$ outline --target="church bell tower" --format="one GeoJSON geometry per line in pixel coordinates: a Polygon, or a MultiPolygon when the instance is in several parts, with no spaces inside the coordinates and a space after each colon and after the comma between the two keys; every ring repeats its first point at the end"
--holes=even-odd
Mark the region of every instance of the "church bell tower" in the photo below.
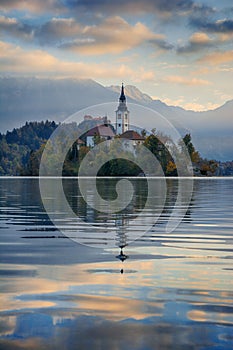
{"type": "Polygon", "coordinates": [[[129,130],[129,111],[127,108],[126,102],[126,98],[124,92],[124,86],[122,82],[121,93],[121,94],[119,98],[119,105],[117,110],[116,111],[116,134],[119,135],[123,133],[128,130],[129,130]]]}

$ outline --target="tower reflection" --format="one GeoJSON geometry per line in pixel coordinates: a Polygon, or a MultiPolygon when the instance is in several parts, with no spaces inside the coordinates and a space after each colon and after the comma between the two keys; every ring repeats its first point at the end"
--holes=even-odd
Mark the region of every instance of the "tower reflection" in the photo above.
{"type": "MultiPolygon", "coordinates": [[[[117,237],[118,247],[120,248],[120,252],[119,255],[116,256],[117,259],[121,260],[122,264],[127,258],[128,260],[129,256],[125,254],[124,255],[123,249],[128,245],[127,242],[126,228],[129,220],[121,214],[120,214],[115,221],[117,229],[117,237]]],[[[120,271],[121,274],[123,274],[125,269],[121,268],[120,271]]]]}

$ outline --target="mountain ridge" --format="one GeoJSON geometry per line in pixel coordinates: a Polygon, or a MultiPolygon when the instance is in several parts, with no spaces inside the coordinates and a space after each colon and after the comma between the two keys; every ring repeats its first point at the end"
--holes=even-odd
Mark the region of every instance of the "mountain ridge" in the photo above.
{"type": "MultiPolygon", "coordinates": [[[[126,96],[129,97],[134,100],[139,100],[142,102],[150,102],[154,100],[147,94],[142,92],[136,87],[132,85],[125,85],[124,89],[125,91],[126,96]]],[[[106,88],[113,91],[118,93],[119,95],[121,88],[121,86],[116,85],[112,85],[110,86],[106,86],[106,88]]]]}
{"type": "MultiPolygon", "coordinates": [[[[31,78],[0,77],[0,113],[1,123],[0,132],[3,133],[14,128],[24,125],[26,121],[41,121],[46,119],[57,122],[61,122],[69,116],[78,111],[89,106],[109,102],[114,102],[118,103],[120,86],[105,87],[99,83],[91,79],[52,79],[31,77],[31,78]]],[[[229,160],[233,159],[233,140],[231,135],[233,134],[233,119],[232,115],[233,107],[233,100],[228,101],[221,106],[213,110],[198,112],[187,110],[177,106],[169,106],[159,100],[154,100],[148,95],[140,91],[137,87],[130,85],[126,88],[126,95],[128,103],[134,103],[143,105],[156,111],[163,116],[178,129],[181,134],[190,132],[197,149],[199,149],[203,157],[212,158],[222,160],[229,160]]],[[[150,128],[155,127],[152,124],[150,128]]]]}

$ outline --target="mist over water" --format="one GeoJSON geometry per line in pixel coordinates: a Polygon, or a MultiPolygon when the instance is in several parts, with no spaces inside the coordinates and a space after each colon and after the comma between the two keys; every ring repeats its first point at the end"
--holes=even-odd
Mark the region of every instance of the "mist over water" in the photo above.
{"type": "MultiPolygon", "coordinates": [[[[195,179],[192,199],[183,218],[182,209],[186,203],[184,197],[177,203],[179,181],[175,179],[166,179],[166,198],[161,190],[161,179],[153,179],[157,195],[150,200],[151,207],[147,207],[138,225],[129,224],[144,208],[148,195],[148,184],[146,179],[131,179],[134,192],[132,199],[123,211],[105,214],[92,208],[93,187],[90,181],[88,192],[89,205],[83,199],[76,179],[69,178],[63,179],[63,187],[66,199],[75,215],[83,220],[75,220],[64,212],[64,202],[57,203],[52,222],[44,209],[40,195],[38,178],[1,178],[0,183],[0,243],[1,263],[0,270],[1,280],[0,347],[4,349],[175,349],[232,349],[233,345],[233,228],[232,208],[233,179],[195,179]],[[181,219],[180,225],[171,233],[166,233],[166,226],[169,219],[175,221],[181,219]],[[145,233],[144,226],[158,215],[157,222],[145,233]],[[72,235],[77,236],[83,244],[72,241],[72,235]],[[131,240],[135,233],[137,240],[131,240]],[[175,203],[178,207],[174,214],[175,203]]],[[[98,193],[107,201],[116,199],[116,179],[97,179],[98,193]]],[[[54,186],[54,196],[46,199],[52,202],[57,199],[56,179],[47,179],[48,187],[54,186]]]]}

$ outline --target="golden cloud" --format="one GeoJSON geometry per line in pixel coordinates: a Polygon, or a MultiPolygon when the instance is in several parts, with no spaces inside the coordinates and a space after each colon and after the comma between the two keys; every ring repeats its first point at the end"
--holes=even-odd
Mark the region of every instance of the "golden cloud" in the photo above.
{"type": "Polygon", "coordinates": [[[201,63],[205,63],[213,65],[226,63],[233,62],[233,50],[229,50],[231,51],[219,52],[214,52],[206,55],[201,58],[198,62],[201,63]]]}
{"type": "Polygon", "coordinates": [[[199,310],[192,310],[187,313],[188,320],[189,319],[193,321],[200,322],[205,322],[207,318],[206,312],[199,310]]]}
{"type": "Polygon", "coordinates": [[[22,1],[14,0],[1,0],[0,5],[0,9],[1,11],[6,12],[13,10],[17,10],[35,13],[45,13],[43,12],[59,13],[63,10],[64,12],[65,8],[61,5],[61,2],[57,0],[48,0],[44,1],[38,0],[20,0],[22,1]]]}
{"type": "Polygon", "coordinates": [[[155,99],[161,99],[161,101],[171,106],[178,106],[183,108],[187,110],[198,111],[198,112],[203,111],[216,109],[216,108],[220,107],[221,104],[217,104],[213,103],[210,102],[204,105],[204,104],[199,103],[196,101],[187,102],[184,98],[184,96],[180,96],[179,98],[175,99],[173,99],[165,97],[160,98],[157,96],[152,97],[155,99]]]}
{"type": "Polygon", "coordinates": [[[103,296],[99,295],[76,295],[72,301],[77,303],[79,308],[83,312],[96,315],[103,316],[107,319],[111,320],[121,320],[132,317],[139,320],[148,317],[152,316],[162,317],[163,313],[164,304],[159,302],[147,302],[145,307],[145,301],[137,299],[133,299],[104,295],[103,296]]]}
{"type": "Polygon", "coordinates": [[[153,80],[154,78],[154,72],[145,70],[143,67],[138,71],[136,71],[127,65],[123,64],[99,63],[92,63],[65,61],[59,59],[44,50],[25,50],[18,46],[1,41],[0,42],[0,63],[5,72],[10,73],[41,75],[41,76],[56,75],[56,77],[66,77],[89,78],[96,79],[101,78],[124,78],[127,76],[134,82],[153,80]]]}
{"type": "Polygon", "coordinates": [[[167,76],[167,77],[163,79],[163,81],[174,84],[179,84],[191,86],[209,85],[211,84],[209,81],[201,79],[195,78],[189,78],[181,76],[167,76]]]}
{"type": "Polygon", "coordinates": [[[200,44],[205,44],[210,42],[211,40],[209,36],[205,33],[201,32],[197,32],[195,33],[191,36],[189,40],[191,43],[200,44]]]}
{"type": "Polygon", "coordinates": [[[195,102],[190,102],[188,103],[184,103],[183,106],[186,110],[201,111],[213,110],[219,107],[220,107],[221,104],[209,103],[208,103],[205,105],[195,102]]]}
{"type": "Polygon", "coordinates": [[[106,18],[100,25],[85,26],[81,32],[85,36],[86,40],[77,39],[69,43],[66,43],[60,47],[82,54],[87,55],[118,54],[138,46],[146,42],[155,42],[160,40],[164,40],[164,35],[156,34],[151,31],[143,24],[139,22],[132,26],[126,21],[118,16],[106,18]]]}
{"type": "MultiPolygon", "coordinates": [[[[91,273],[93,267],[92,263],[88,264],[61,266],[54,269],[54,266],[47,266],[46,271],[43,266],[37,266],[38,274],[37,278],[23,277],[15,278],[9,282],[7,276],[3,283],[8,281],[6,285],[6,292],[2,297],[0,311],[8,311],[17,309],[44,308],[48,308],[52,307],[56,304],[56,300],[48,300],[45,298],[34,299],[32,295],[46,295],[52,293],[68,291],[71,285],[75,287],[81,286],[89,291],[96,285],[103,286],[103,292],[99,291],[98,295],[76,294],[72,295],[72,302],[77,303],[80,310],[90,313],[105,314],[107,318],[111,319],[115,317],[120,319],[132,317],[139,319],[152,315],[159,315],[163,309],[163,302],[148,302],[148,313],[144,307],[144,302],[138,299],[131,299],[132,296],[130,292],[125,291],[124,296],[114,296],[106,295],[104,285],[123,286],[129,282],[130,276],[122,278],[118,262],[115,262],[116,273],[98,273],[112,268],[112,262],[104,262],[102,263],[94,264],[97,273],[91,273]],[[25,299],[18,296],[28,295],[25,299]],[[78,280],[74,280],[74,276],[79,276],[78,280]],[[51,272],[54,276],[51,280],[51,272]]],[[[154,267],[151,261],[142,261],[138,263],[138,268],[145,273],[135,275],[134,281],[136,285],[147,285],[152,283],[149,277],[145,281],[141,276],[149,275],[149,271],[154,267]]],[[[134,262],[129,262],[126,267],[130,269],[134,266],[134,262]]],[[[25,270],[25,266],[21,265],[16,268],[25,270]]]]}
{"type": "Polygon", "coordinates": [[[0,24],[3,25],[13,25],[18,24],[18,21],[14,18],[9,18],[4,16],[0,16],[0,24]]]}

